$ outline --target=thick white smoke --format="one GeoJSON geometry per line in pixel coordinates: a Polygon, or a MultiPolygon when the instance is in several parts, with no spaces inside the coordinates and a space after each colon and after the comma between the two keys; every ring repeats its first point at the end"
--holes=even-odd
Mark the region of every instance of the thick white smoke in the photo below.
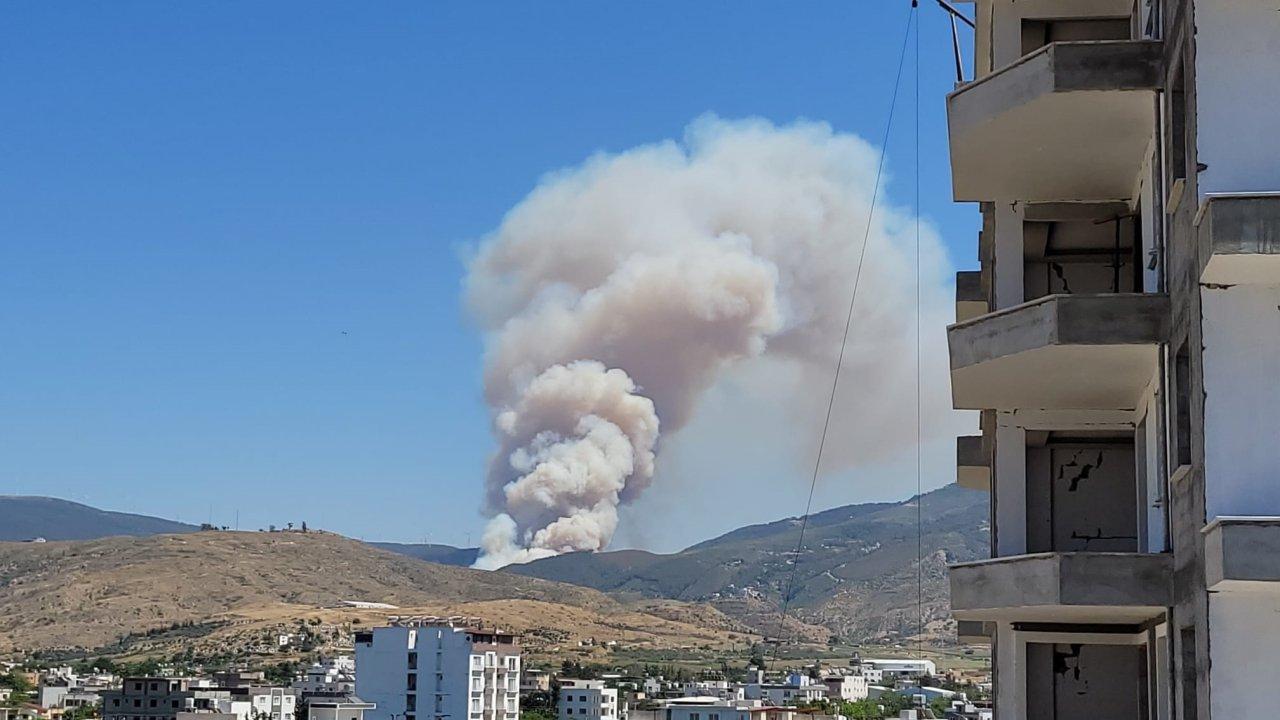
{"type": "MultiPolygon", "coordinates": [[[[490,568],[570,551],[604,549],[618,526],[618,507],[633,500],[652,482],[660,421],[664,433],[676,432],[691,420],[701,396],[732,365],[760,361],[787,364],[787,393],[817,383],[777,410],[780,425],[806,415],[830,384],[831,364],[840,339],[870,204],[878,151],[857,137],[834,133],[826,124],[802,122],[780,128],[762,120],[728,121],[708,116],[691,124],[682,143],[666,142],[593,158],[580,167],[549,175],[479,246],[468,275],[468,301],[487,332],[485,384],[499,446],[487,474],[486,509],[491,518],[478,566],[490,568]]],[[[914,342],[914,227],[910,217],[881,204],[872,225],[846,373],[883,393],[903,390],[914,342]]],[[[934,235],[926,233],[923,251],[929,282],[925,322],[944,322],[934,311],[949,306],[938,282],[947,263],[934,235]]],[[[902,441],[886,437],[854,445],[853,455],[873,455],[901,449],[902,441]]]]}

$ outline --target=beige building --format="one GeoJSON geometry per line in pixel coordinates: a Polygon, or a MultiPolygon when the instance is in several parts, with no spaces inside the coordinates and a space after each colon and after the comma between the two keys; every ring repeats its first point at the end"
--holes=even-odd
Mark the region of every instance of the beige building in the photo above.
{"type": "Polygon", "coordinates": [[[976,248],[981,270],[957,277],[957,323],[948,328],[954,406],[981,411],[981,434],[958,441],[958,482],[990,493],[992,559],[952,567],[952,606],[965,641],[993,643],[995,709],[1001,720],[1116,718],[1191,720],[1266,717],[1280,706],[1280,479],[1280,133],[1280,11],[1273,0],[979,0],[961,6],[976,20],[974,78],[947,97],[954,198],[979,204],[983,221],[976,248]]]}

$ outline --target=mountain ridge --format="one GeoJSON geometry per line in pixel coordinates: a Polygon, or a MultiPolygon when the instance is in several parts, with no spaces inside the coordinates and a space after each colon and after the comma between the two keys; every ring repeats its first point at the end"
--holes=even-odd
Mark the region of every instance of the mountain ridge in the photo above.
{"type": "Polygon", "coordinates": [[[140,537],[161,534],[172,534],[198,531],[197,526],[147,515],[98,509],[81,503],[47,496],[0,495],[0,541],[19,542],[41,539],[54,541],[67,540],[87,540],[117,536],[140,537]]]}

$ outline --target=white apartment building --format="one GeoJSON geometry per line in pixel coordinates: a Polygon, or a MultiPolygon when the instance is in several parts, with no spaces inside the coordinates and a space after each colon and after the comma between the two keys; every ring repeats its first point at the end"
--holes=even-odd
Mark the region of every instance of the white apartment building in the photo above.
{"type": "Polygon", "coordinates": [[[265,686],[253,686],[242,688],[232,689],[232,712],[248,720],[294,720],[297,712],[297,696],[294,690],[286,688],[265,686]]]}
{"type": "Polygon", "coordinates": [[[961,6],[976,21],[973,76],[947,97],[954,199],[978,203],[983,221],[977,242],[980,270],[957,277],[957,323],[947,328],[954,407],[981,411],[980,436],[961,438],[957,447],[958,482],[990,494],[992,559],[953,566],[951,602],[963,640],[993,644],[995,710],[998,719],[1060,720],[1100,717],[1151,720],[1221,720],[1270,716],[1280,702],[1280,480],[1280,134],[1280,15],[1274,0],[975,0],[961,6]]]}
{"type": "Polygon", "coordinates": [[[519,697],[521,658],[516,638],[510,633],[480,628],[477,622],[433,619],[411,619],[356,634],[356,694],[363,700],[377,705],[368,715],[375,720],[516,720],[519,715],[519,697]]]}
{"type": "Polygon", "coordinates": [[[868,690],[870,683],[867,677],[856,674],[847,674],[845,675],[832,675],[824,678],[823,683],[827,689],[827,697],[831,699],[852,702],[868,698],[868,690]]]}
{"type": "Polygon", "coordinates": [[[704,698],[694,702],[692,698],[671,699],[664,703],[664,707],[657,711],[655,720],[752,720],[752,707],[746,704],[718,703],[704,698]]]}
{"type": "Polygon", "coordinates": [[[729,701],[741,700],[745,699],[745,686],[723,680],[707,680],[686,682],[682,684],[680,691],[682,697],[712,697],[720,700],[729,701]]]}
{"type": "Polygon", "coordinates": [[[294,681],[292,688],[304,697],[313,695],[326,696],[350,695],[355,693],[355,660],[349,656],[339,656],[311,665],[300,678],[294,681]]]}
{"type": "Polygon", "coordinates": [[[913,679],[923,676],[932,676],[937,675],[936,663],[930,660],[922,659],[864,659],[861,666],[874,673],[877,681],[896,681],[904,679],[913,679]]]}
{"type": "Polygon", "coordinates": [[[607,688],[602,680],[561,679],[559,695],[559,716],[561,720],[618,720],[623,715],[619,702],[618,691],[614,688],[607,688]]]}
{"type": "Polygon", "coordinates": [[[805,675],[792,674],[785,683],[750,683],[745,686],[745,697],[749,700],[759,700],[769,705],[778,706],[795,706],[825,700],[827,696],[827,685],[817,682],[805,675]]]}
{"type": "Polygon", "coordinates": [[[330,698],[322,698],[318,696],[307,703],[308,720],[364,720],[365,713],[375,709],[375,704],[362,701],[358,698],[337,696],[330,698]]]}

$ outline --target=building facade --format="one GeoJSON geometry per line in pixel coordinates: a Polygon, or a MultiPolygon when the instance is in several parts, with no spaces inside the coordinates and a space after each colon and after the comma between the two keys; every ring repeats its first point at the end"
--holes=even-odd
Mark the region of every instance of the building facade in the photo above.
{"type": "Polygon", "coordinates": [[[179,713],[233,713],[231,691],[204,686],[187,679],[151,677],[147,678],[125,678],[120,688],[100,691],[102,720],[175,720],[179,713]]]}
{"type": "Polygon", "coordinates": [[[622,715],[619,701],[618,692],[615,688],[607,688],[602,680],[561,679],[559,694],[559,717],[563,720],[618,720],[622,715]]]}
{"type": "Polygon", "coordinates": [[[521,658],[517,642],[513,634],[479,628],[473,624],[443,620],[413,620],[356,634],[356,694],[363,700],[377,706],[365,715],[374,720],[514,720],[518,719],[521,658]]]}
{"type": "Polygon", "coordinates": [[[845,675],[832,675],[824,678],[823,683],[827,689],[828,699],[852,702],[867,699],[870,684],[867,677],[856,674],[847,674],[845,675]]]}
{"type": "Polygon", "coordinates": [[[954,199],[979,203],[982,219],[977,245],[980,270],[957,276],[957,322],[948,329],[954,407],[981,411],[980,434],[957,442],[958,482],[991,493],[991,560],[952,566],[952,606],[964,640],[992,642],[996,717],[1062,720],[1091,717],[1196,720],[1266,716],[1280,703],[1274,668],[1280,660],[1280,203],[1280,137],[1271,131],[1280,115],[1280,12],[1271,0],[977,0],[967,5],[975,20],[974,76],[947,97],[954,199]]]}

